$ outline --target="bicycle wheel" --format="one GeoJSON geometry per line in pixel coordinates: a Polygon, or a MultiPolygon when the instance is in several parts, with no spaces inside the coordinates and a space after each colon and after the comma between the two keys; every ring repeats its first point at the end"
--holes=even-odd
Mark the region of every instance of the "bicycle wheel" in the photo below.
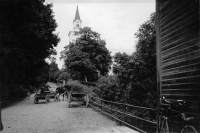
{"type": "Polygon", "coordinates": [[[196,129],[192,126],[190,125],[186,125],[181,131],[181,133],[198,133],[196,129]]]}
{"type": "Polygon", "coordinates": [[[171,133],[172,131],[170,129],[170,124],[167,117],[162,116],[160,124],[160,132],[158,133],[171,133]]]}

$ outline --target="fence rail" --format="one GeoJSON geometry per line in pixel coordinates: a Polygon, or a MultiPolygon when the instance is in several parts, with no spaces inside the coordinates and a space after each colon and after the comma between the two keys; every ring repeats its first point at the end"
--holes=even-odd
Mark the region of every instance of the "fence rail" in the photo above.
{"type": "Polygon", "coordinates": [[[131,117],[147,122],[152,124],[156,125],[158,124],[154,121],[148,120],[131,114],[126,112],[125,109],[125,107],[132,107],[140,109],[151,110],[151,111],[155,111],[157,110],[152,108],[146,107],[144,107],[136,106],[125,103],[114,102],[99,98],[100,97],[89,96],[90,100],[89,101],[89,105],[93,107],[95,109],[103,113],[104,114],[109,115],[107,116],[111,117],[120,122],[123,123],[128,126],[143,133],[145,133],[147,132],[143,130],[126,122],[125,121],[125,115],[131,117]],[[120,119],[111,114],[104,111],[103,110],[102,108],[105,108],[111,111],[118,112],[116,113],[121,113],[123,116],[123,120],[120,119]],[[116,104],[123,107],[121,108],[123,109],[120,109],[116,110],[116,108],[112,108],[113,106],[112,104],[116,104]],[[106,102],[111,104],[111,108],[105,105],[102,104],[102,102],[106,102]],[[100,103],[99,103],[96,101],[93,100],[95,99],[100,101],[100,103]],[[95,106],[95,105],[100,107],[101,108],[95,107],[95,106]]]}
{"type": "Polygon", "coordinates": [[[103,113],[103,114],[107,114],[106,115],[111,117],[129,126],[143,133],[147,133],[146,132],[140,129],[125,122],[107,113],[103,111],[102,111],[91,104],[88,104],[97,110],[103,113]]]}

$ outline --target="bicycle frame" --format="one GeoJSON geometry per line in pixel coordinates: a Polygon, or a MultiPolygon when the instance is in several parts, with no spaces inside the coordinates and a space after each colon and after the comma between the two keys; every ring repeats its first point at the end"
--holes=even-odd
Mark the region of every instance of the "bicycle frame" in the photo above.
{"type": "Polygon", "coordinates": [[[174,132],[174,128],[172,126],[170,121],[171,121],[176,118],[172,115],[177,114],[178,114],[178,120],[180,128],[178,131],[179,132],[183,133],[188,130],[191,130],[192,132],[193,133],[197,133],[197,129],[195,127],[191,122],[192,121],[194,121],[194,117],[187,117],[185,111],[186,106],[187,106],[185,102],[181,100],[173,101],[166,100],[163,96],[161,99],[161,101],[168,104],[168,106],[166,110],[161,110],[159,114],[159,127],[158,132],[161,133],[172,133],[174,132]],[[180,109],[177,109],[178,108],[180,109]]]}

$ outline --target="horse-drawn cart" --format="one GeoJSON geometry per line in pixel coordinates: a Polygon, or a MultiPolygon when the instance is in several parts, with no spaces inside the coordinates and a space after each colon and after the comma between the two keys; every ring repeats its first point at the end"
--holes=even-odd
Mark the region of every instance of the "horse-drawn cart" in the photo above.
{"type": "Polygon", "coordinates": [[[41,93],[37,92],[36,93],[34,97],[34,103],[37,104],[39,103],[39,100],[45,100],[47,104],[49,101],[50,103],[50,99],[49,94],[52,92],[48,91],[44,91],[43,93],[39,92],[41,93]]]}
{"type": "Polygon", "coordinates": [[[68,106],[70,109],[70,103],[73,101],[83,101],[85,106],[87,107],[88,106],[89,98],[86,92],[83,88],[75,87],[71,88],[68,92],[68,106]]]}

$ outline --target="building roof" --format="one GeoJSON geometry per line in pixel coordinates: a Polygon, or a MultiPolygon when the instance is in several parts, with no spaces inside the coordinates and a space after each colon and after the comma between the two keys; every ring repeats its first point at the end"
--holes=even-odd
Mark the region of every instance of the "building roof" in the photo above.
{"type": "Polygon", "coordinates": [[[81,21],[79,13],[78,6],[77,7],[75,17],[74,21],[79,20],[81,21]]]}

